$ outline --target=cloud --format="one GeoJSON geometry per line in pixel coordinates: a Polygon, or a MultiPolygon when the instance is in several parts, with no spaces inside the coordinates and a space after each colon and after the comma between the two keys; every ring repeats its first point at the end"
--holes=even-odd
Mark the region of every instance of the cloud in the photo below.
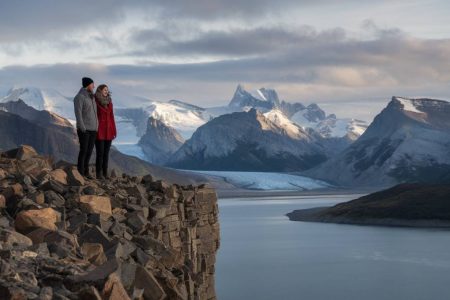
{"type": "MultiPolygon", "coordinates": [[[[416,96],[445,97],[450,93],[450,40],[446,38],[429,38],[419,37],[398,27],[397,23],[410,20],[417,21],[418,14],[403,18],[392,18],[394,13],[400,16],[421,8],[420,1],[402,11],[394,10],[390,1],[381,0],[364,3],[360,1],[343,1],[282,0],[278,1],[260,0],[237,1],[199,0],[188,1],[136,0],[129,1],[109,0],[89,1],[44,0],[40,1],[4,1],[0,3],[0,67],[0,82],[4,85],[22,84],[61,88],[69,93],[77,90],[81,76],[87,75],[120,89],[131,89],[132,93],[150,98],[167,100],[177,98],[208,106],[226,103],[231,97],[236,84],[240,82],[256,87],[267,86],[279,89],[281,98],[291,101],[336,103],[335,107],[341,109],[338,104],[362,102],[380,103],[395,94],[416,96]],[[372,10],[377,17],[383,16],[396,26],[381,27],[371,18],[372,10]],[[342,16],[354,16],[359,27],[344,26],[352,23],[342,16]],[[308,26],[303,25],[305,17],[314,21],[308,26]],[[331,26],[327,23],[340,19],[331,26]]],[[[446,7],[437,0],[431,0],[435,11],[446,7]]],[[[395,1],[395,7],[400,7],[406,0],[395,1]]]]}
{"type": "Polygon", "coordinates": [[[177,56],[190,56],[188,55],[200,56],[204,55],[211,56],[243,56],[266,55],[279,52],[285,52],[289,49],[299,49],[325,43],[334,43],[341,42],[345,37],[345,31],[339,28],[331,30],[318,32],[310,26],[300,26],[287,29],[281,26],[271,27],[241,28],[227,30],[214,30],[199,32],[193,38],[189,39],[182,38],[180,39],[172,38],[162,32],[152,29],[135,32],[132,37],[133,42],[146,45],[146,50],[141,52],[141,55],[150,54],[161,54],[177,56]]]}

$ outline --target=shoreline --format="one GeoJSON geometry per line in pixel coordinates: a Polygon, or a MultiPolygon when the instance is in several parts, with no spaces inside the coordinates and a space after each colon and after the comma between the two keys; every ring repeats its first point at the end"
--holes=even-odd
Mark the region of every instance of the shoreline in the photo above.
{"type": "Polygon", "coordinates": [[[327,215],[321,215],[322,212],[330,207],[315,207],[315,208],[296,210],[290,212],[286,214],[290,221],[303,222],[329,223],[336,224],[367,226],[397,227],[412,228],[423,228],[450,229],[450,221],[446,221],[437,219],[410,219],[388,218],[366,218],[362,219],[358,218],[338,217],[327,215]]]}
{"type": "Polygon", "coordinates": [[[325,189],[303,190],[305,191],[297,190],[259,190],[237,189],[224,189],[216,188],[217,195],[219,199],[237,198],[241,197],[246,198],[273,197],[286,196],[309,196],[332,195],[349,195],[354,194],[356,195],[369,194],[375,191],[378,191],[378,189],[369,188],[353,189],[325,189]]]}

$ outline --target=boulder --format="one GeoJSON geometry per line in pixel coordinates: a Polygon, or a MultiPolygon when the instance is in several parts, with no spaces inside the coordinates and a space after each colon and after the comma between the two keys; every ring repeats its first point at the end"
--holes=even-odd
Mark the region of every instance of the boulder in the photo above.
{"type": "Polygon", "coordinates": [[[104,286],[103,293],[103,298],[106,300],[130,300],[130,299],[121,281],[119,276],[115,273],[112,273],[108,278],[104,286]]]}
{"type": "Polygon", "coordinates": [[[6,178],[7,174],[7,173],[4,169],[0,168],[0,180],[1,180],[5,178],[6,178]]]}
{"type": "Polygon", "coordinates": [[[44,204],[45,202],[45,194],[43,192],[39,191],[37,192],[36,192],[31,195],[30,194],[30,199],[34,201],[36,203],[40,205],[44,204]]]}
{"type": "Polygon", "coordinates": [[[60,169],[57,169],[50,171],[50,177],[54,180],[62,184],[67,185],[68,183],[67,177],[68,177],[66,172],[64,170],[60,169]]]}
{"type": "Polygon", "coordinates": [[[104,250],[111,248],[114,244],[108,236],[97,226],[87,227],[86,225],[86,228],[83,228],[79,237],[79,240],[80,244],[89,243],[100,243],[103,247],[104,250]]]}
{"type": "Polygon", "coordinates": [[[89,195],[81,195],[79,200],[81,204],[82,209],[83,209],[90,213],[95,213],[104,214],[108,216],[112,215],[112,211],[110,198],[105,196],[89,195]]]}
{"type": "Polygon", "coordinates": [[[52,190],[48,190],[50,191],[45,191],[44,195],[45,199],[45,203],[47,203],[56,207],[60,207],[64,206],[65,202],[65,200],[63,197],[52,190]]]}
{"type": "Polygon", "coordinates": [[[11,199],[12,200],[16,200],[23,197],[23,188],[21,184],[20,183],[16,183],[8,186],[3,192],[3,194],[7,201],[11,199]]]}
{"type": "Polygon", "coordinates": [[[6,199],[4,195],[0,194],[0,209],[3,208],[7,207],[6,206],[6,199]]]}
{"type": "Polygon", "coordinates": [[[28,145],[21,145],[20,147],[10,150],[5,153],[9,158],[15,158],[19,160],[26,160],[34,157],[38,155],[35,149],[32,147],[28,145]]]}
{"type": "Polygon", "coordinates": [[[2,229],[1,231],[0,229],[0,242],[2,242],[3,246],[3,248],[8,247],[6,248],[11,248],[15,246],[28,247],[32,245],[33,244],[31,239],[26,236],[21,234],[18,232],[11,230],[6,229],[2,229]]]}
{"type": "Polygon", "coordinates": [[[46,181],[41,184],[40,188],[43,192],[44,191],[52,190],[60,194],[62,194],[64,193],[66,189],[65,189],[64,185],[57,181],[52,179],[50,179],[46,181]]]}
{"type": "Polygon", "coordinates": [[[107,261],[106,257],[104,253],[102,244],[98,243],[89,243],[87,242],[82,245],[81,249],[81,253],[85,259],[89,261],[93,264],[98,266],[101,265],[107,261]]]}
{"type": "Polygon", "coordinates": [[[167,295],[162,287],[153,274],[146,269],[140,266],[137,266],[135,277],[135,288],[144,290],[144,298],[151,300],[158,300],[165,299],[167,295]]]}
{"type": "Polygon", "coordinates": [[[15,226],[16,230],[22,233],[27,233],[37,228],[42,228],[52,230],[57,230],[57,226],[54,224],[60,220],[60,214],[51,208],[43,208],[45,209],[28,210],[19,212],[16,217],[15,222],[15,226]]]}
{"type": "Polygon", "coordinates": [[[82,186],[85,184],[85,180],[84,178],[79,172],[76,167],[69,167],[65,169],[67,176],[68,185],[73,186],[82,186]]]}

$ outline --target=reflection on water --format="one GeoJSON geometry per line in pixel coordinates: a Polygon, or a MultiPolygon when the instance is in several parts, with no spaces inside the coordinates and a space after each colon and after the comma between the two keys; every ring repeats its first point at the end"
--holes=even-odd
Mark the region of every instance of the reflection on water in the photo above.
{"type": "Polygon", "coordinates": [[[381,227],[298,222],[289,221],[285,214],[295,209],[326,206],[356,198],[361,195],[320,196],[294,197],[290,196],[266,198],[239,198],[219,200],[221,231],[221,247],[219,251],[216,272],[216,286],[219,299],[346,299],[450,299],[450,230],[381,227]]]}

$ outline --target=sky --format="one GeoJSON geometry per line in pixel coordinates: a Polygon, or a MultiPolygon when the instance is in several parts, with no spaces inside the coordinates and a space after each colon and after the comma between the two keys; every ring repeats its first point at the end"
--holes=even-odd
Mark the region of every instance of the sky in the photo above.
{"type": "Polygon", "coordinates": [[[88,1],[46,0],[0,1],[0,86],[4,89],[14,85],[27,85],[57,89],[69,96],[78,90],[82,76],[90,76],[98,83],[107,83],[111,88],[155,100],[178,99],[202,106],[216,106],[228,104],[239,82],[249,89],[264,87],[276,89],[281,99],[291,102],[317,103],[330,113],[343,117],[352,117],[370,121],[387,103],[392,96],[450,98],[450,2],[442,0],[374,0],[370,1],[306,0],[171,0],[129,1],[107,0],[88,1]]]}

